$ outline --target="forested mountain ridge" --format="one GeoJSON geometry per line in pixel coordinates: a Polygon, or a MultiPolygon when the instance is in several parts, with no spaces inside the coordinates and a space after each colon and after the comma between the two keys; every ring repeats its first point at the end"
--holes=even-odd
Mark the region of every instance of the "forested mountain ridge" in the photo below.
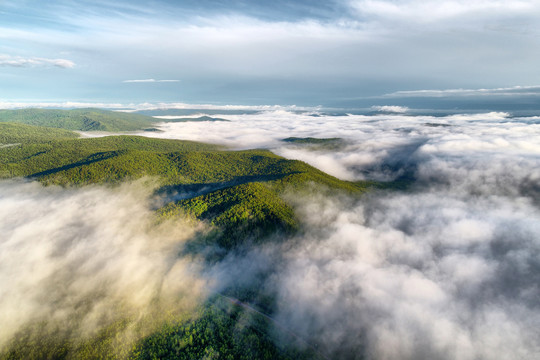
{"type": "Polygon", "coordinates": [[[229,151],[215,145],[186,141],[147,138],[138,136],[109,136],[97,138],[67,139],[57,138],[47,142],[38,142],[31,138],[25,142],[1,149],[0,158],[0,177],[25,177],[37,180],[45,184],[54,184],[66,186],[104,183],[117,184],[125,180],[133,180],[147,176],[155,177],[160,185],[156,193],[168,198],[179,193],[188,194],[164,207],[160,212],[164,216],[170,217],[180,213],[187,213],[210,222],[224,231],[214,240],[220,245],[228,248],[239,245],[247,238],[259,241],[263,236],[275,231],[292,231],[296,227],[294,213],[288,204],[283,201],[280,194],[287,189],[301,190],[308,184],[318,184],[326,188],[353,193],[361,193],[368,184],[342,181],[320,171],[301,161],[285,159],[266,150],[229,151]]]}
{"type": "Polygon", "coordinates": [[[135,131],[147,128],[157,121],[152,117],[139,114],[97,109],[93,108],[65,110],[51,109],[40,109],[31,108],[27,109],[7,110],[0,110],[0,122],[7,122],[66,129],[70,130],[89,131],[135,131]]]}

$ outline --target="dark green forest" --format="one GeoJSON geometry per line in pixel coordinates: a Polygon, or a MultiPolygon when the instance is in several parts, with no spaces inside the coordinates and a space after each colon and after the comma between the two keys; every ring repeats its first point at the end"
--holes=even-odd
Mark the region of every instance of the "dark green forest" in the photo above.
{"type": "Polygon", "coordinates": [[[289,137],[281,140],[292,145],[301,146],[311,150],[338,150],[344,148],[347,144],[345,140],[341,138],[324,138],[302,137],[304,138],[296,137],[289,137]]]}

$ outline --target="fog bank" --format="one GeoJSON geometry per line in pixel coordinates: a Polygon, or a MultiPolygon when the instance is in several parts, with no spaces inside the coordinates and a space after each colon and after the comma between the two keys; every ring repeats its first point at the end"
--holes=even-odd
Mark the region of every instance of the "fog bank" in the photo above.
{"type": "Polygon", "coordinates": [[[495,171],[507,180],[516,183],[538,184],[540,177],[540,122],[537,117],[514,117],[506,113],[495,112],[480,114],[463,114],[443,116],[415,116],[404,114],[386,114],[337,116],[315,113],[295,113],[284,111],[273,111],[246,115],[217,114],[212,116],[227,118],[231,122],[200,122],[164,123],[159,126],[163,133],[143,134],[150,136],[191,140],[224,144],[234,149],[267,148],[287,158],[302,160],[336,177],[347,180],[367,180],[390,181],[412,172],[420,179],[426,179],[426,171],[433,175],[432,167],[437,169],[440,178],[447,179],[450,172],[453,179],[457,177],[469,182],[469,174],[489,181],[495,171]],[[300,145],[279,141],[288,137],[343,138],[344,144],[334,148],[300,145]],[[518,168],[518,172],[506,171],[508,165],[518,168]],[[460,167],[467,173],[457,173],[460,167]]]}
{"type": "MultiPolygon", "coordinates": [[[[263,147],[289,158],[299,159],[340,178],[348,180],[407,180],[407,191],[375,191],[357,201],[341,196],[291,197],[303,225],[304,233],[282,244],[259,248],[244,256],[232,256],[211,270],[223,285],[234,283],[256,284],[263,274],[271,274],[266,282],[257,286],[276,297],[274,320],[280,329],[288,329],[330,358],[405,359],[531,359],[540,356],[540,200],[540,126],[536,117],[517,118],[505,113],[465,114],[439,117],[398,114],[335,116],[316,114],[298,114],[283,111],[250,115],[222,115],[232,122],[164,124],[162,136],[220,143],[237,149],[263,147]],[[291,137],[343,138],[339,147],[283,143],[281,139],[291,137]]],[[[286,332],[277,330],[286,339],[286,332]]]]}
{"type": "Polygon", "coordinates": [[[299,204],[308,233],[301,239],[295,239],[295,246],[282,254],[286,261],[274,278],[280,306],[277,319],[315,344],[332,358],[361,358],[362,354],[371,359],[530,359],[540,355],[540,241],[540,211],[530,202],[520,198],[514,201],[499,197],[468,199],[441,192],[419,194],[375,195],[355,205],[340,199],[309,199],[299,204]]]}

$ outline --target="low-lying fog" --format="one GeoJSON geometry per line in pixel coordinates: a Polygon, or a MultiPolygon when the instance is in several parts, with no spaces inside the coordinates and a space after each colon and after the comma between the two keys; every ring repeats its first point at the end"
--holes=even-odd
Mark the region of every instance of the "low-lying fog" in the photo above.
{"type": "Polygon", "coordinates": [[[178,248],[195,233],[195,224],[154,224],[147,193],[134,184],[115,190],[93,187],[74,190],[10,181],[0,183],[0,324],[0,340],[7,340],[24,322],[48,316],[62,319],[76,313],[81,299],[91,292],[99,294],[85,324],[95,324],[115,306],[123,306],[132,312],[145,312],[156,298],[165,303],[179,299],[186,308],[200,301],[208,291],[218,291],[236,282],[257,283],[259,272],[273,272],[264,285],[258,285],[277,296],[276,321],[331,358],[401,359],[531,359],[540,357],[540,118],[513,118],[504,112],[440,117],[396,115],[360,116],[314,116],[281,111],[246,115],[214,115],[232,121],[163,123],[160,131],[143,135],[218,143],[237,149],[266,148],[288,158],[299,159],[344,180],[407,180],[407,191],[373,191],[357,202],[338,194],[334,196],[290,197],[307,231],[282,244],[262,246],[242,255],[233,254],[210,268],[195,259],[178,258],[178,248]],[[344,141],[330,146],[287,143],[280,140],[290,137],[340,138],[344,141]]]}
{"type": "Polygon", "coordinates": [[[356,204],[341,196],[295,200],[308,232],[282,249],[273,247],[259,249],[242,259],[232,258],[217,271],[226,283],[230,273],[237,282],[240,274],[252,273],[253,262],[274,273],[269,287],[278,295],[278,319],[331,357],[354,358],[363,355],[371,359],[528,359],[540,356],[540,156],[540,117],[514,118],[505,113],[493,113],[439,117],[396,115],[360,116],[315,116],[280,111],[253,115],[222,115],[231,122],[192,122],[163,124],[159,136],[219,143],[238,149],[267,148],[288,158],[299,159],[342,179],[391,181],[406,176],[410,183],[407,191],[372,193],[356,204]],[[280,140],[288,137],[342,138],[344,142],[336,146],[290,144],[280,140]],[[239,265],[251,267],[248,271],[238,270],[239,265]]]}

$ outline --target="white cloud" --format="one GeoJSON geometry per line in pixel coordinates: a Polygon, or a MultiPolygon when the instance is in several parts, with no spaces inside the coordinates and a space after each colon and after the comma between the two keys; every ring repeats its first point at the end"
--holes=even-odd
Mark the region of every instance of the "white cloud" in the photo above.
{"type": "Polygon", "coordinates": [[[313,116],[309,113],[295,113],[279,110],[246,115],[216,114],[212,115],[232,120],[228,122],[215,122],[165,123],[159,127],[165,132],[147,135],[217,143],[240,149],[266,147],[283,156],[304,161],[339,178],[350,180],[370,179],[391,180],[409,171],[419,172],[426,181],[437,174],[438,181],[448,180],[470,184],[478,182],[482,176],[497,182],[502,176],[507,180],[498,182],[503,193],[525,181],[532,168],[540,167],[537,157],[540,152],[540,126],[536,118],[511,118],[508,113],[496,112],[476,114],[463,114],[440,117],[426,116],[411,116],[404,114],[383,114],[375,116],[352,115],[346,116],[313,116]],[[279,140],[290,136],[327,138],[338,137],[346,140],[342,146],[332,149],[319,149],[285,143],[279,140]],[[439,160],[454,171],[459,176],[452,176],[436,164],[439,160]],[[520,169],[507,174],[505,170],[512,163],[519,164],[520,169]],[[438,167],[438,171],[425,170],[425,168],[438,167]],[[470,171],[471,180],[466,175],[470,171]],[[473,175],[475,168],[479,171],[473,175]]]}
{"type": "Polygon", "coordinates": [[[63,68],[71,68],[75,67],[75,63],[72,61],[64,59],[52,59],[36,57],[26,57],[4,55],[0,55],[0,66],[15,67],[42,67],[53,66],[63,68]]]}
{"type": "Polygon", "coordinates": [[[401,106],[397,106],[385,105],[383,106],[372,106],[372,109],[376,111],[386,112],[397,113],[404,113],[410,110],[409,109],[408,107],[401,106]]]}
{"type": "Polygon", "coordinates": [[[539,243],[534,240],[540,218],[539,209],[518,199],[484,197],[471,200],[452,191],[417,194],[400,194],[367,197],[357,204],[337,199],[320,198],[294,199],[299,203],[301,217],[306,223],[306,235],[277,256],[274,281],[278,294],[279,309],[276,320],[313,344],[330,358],[411,359],[481,359],[534,358],[540,344],[536,330],[540,320],[536,299],[540,294],[537,285],[539,243]]]}
{"type": "MultiPolygon", "coordinates": [[[[305,231],[300,236],[280,245],[262,246],[243,256],[231,256],[212,271],[221,286],[250,282],[277,295],[276,311],[271,318],[283,329],[317,348],[323,357],[341,359],[355,358],[382,359],[481,359],[534,358],[540,346],[537,329],[540,325],[538,277],[540,244],[536,239],[540,222],[540,210],[535,204],[516,195],[502,196],[497,195],[503,170],[484,170],[498,180],[489,183],[484,193],[457,186],[438,189],[426,188],[419,192],[372,193],[357,201],[337,195],[333,197],[314,194],[305,198],[292,193],[286,198],[293,203],[305,231]],[[261,273],[271,275],[264,287],[260,285],[261,273]]],[[[534,164],[520,165],[506,171],[526,172],[534,164]]],[[[456,168],[444,175],[468,176],[456,168]]],[[[472,178],[480,186],[484,178],[472,178]]]]}
{"type": "Polygon", "coordinates": [[[141,79],[139,80],[124,80],[123,83],[169,83],[178,82],[181,80],[173,80],[175,79],[167,80],[146,79],[141,79]]]}
{"type": "Polygon", "coordinates": [[[32,102],[10,101],[0,101],[0,109],[40,108],[63,108],[67,109],[74,108],[85,108],[92,107],[129,112],[144,110],[158,110],[181,109],[219,110],[237,110],[260,111],[285,110],[314,111],[320,109],[320,107],[310,107],[291,105],[286,106],[278,105],[237,105],[193,104],[177,102],[137,103],[113,103],[91,102],[75,102],[71,101],[61,102],[32,102]]]}
{"type": "MultiPolygon", "coordinates": [[[[99,64],[105,78],[120,83],[134,74],[159,74],[167,79],[181,79],[195,99],[197,95],[221,92],[213,101],[232,101],[221,97],[237,89],[245,97],[253,96],[251,89],[258,89],[258,100],[269,92],[285,101],[289,98],[284,92],[288,90],[297,94],[315,92],[322,96],[316,99],[328,99],[334,88],[351,89],[345,96],[370,95],[386,90],[376,84],[392,84],[391,88],[404,88],[412,83],[425,89],[437,86],[495,86],[529,81],[539,59],[539,7],[532,1],[435,1],[360,1],[351,3],[356,12],[325,21],[302,18],[288,21],[266,21],[246,16],[241,13],[172,18],[148,16],[143,19],[133,15],[122,17],[90,12],[67,13],[62,19],[67,25],[75,25],[81,31],[70,33],[60,30],[20,27],[25,30],[4,27],[0,33],[1,38],[30,46],[51,46],[59,52],[69,48],[78,64],[99,64]],[[141,48],[146,49],[146,56],[140,56],[141,48]]],[[[202,101],[212,101],[210,96],[202,101]]]]}
{"type": "Polygon", "coordinates": [[[385,19],[395,21],[412,21],[422,23],[430,23],[438,21],[453,20],[458,17],[460,21],[464,17],[474,16],[483,19],[496,16],[501,17],[508,17],[520,15],[527,15],[540,9],[540,4],[534,0],[476,0],[472,1],[462,0],[452,0],[434,1],[410,0],[391,1],[387,0],[351,0],[349,3],[351,7],[363,15],[373,16],[377,19],[385,19]]]}
{"type": "Polygon", "coordinates": [[[398,91],[384,95],[384,97],[439,97],[456,96],[460,97],[475,96],[540,96],[540,86],[536,85],[537,86],[520,86],[496,88],[465,89],[446,89],[438,90],[434,89],[430,90],[420,90],[398,91]]]}

